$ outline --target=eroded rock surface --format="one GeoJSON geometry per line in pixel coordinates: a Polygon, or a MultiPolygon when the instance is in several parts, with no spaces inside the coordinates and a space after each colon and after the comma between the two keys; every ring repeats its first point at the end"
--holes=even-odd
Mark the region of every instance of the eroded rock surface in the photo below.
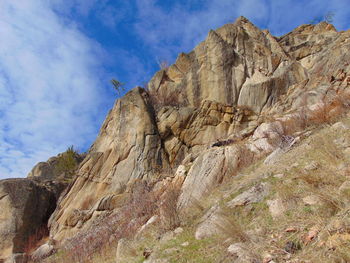
{"type": "Polygon", "coordinates": [[[46,224],[49,217],[55,208],[56,202],[56,192],[50,190],[45,186],[33,180],[27,179],[7,179],[0,181],[0,241],[0,261],[8,258],[12,256],[12,254],[19,254],[24,252],[29,238],[37,233],[42,228],[47,228],[46,224]]]}
{"type": "Polygon", "coordinates": [[[118,195],[123,193],[129,184],[138,179],[150,179],[162,169],[168,166],[168,160],[164,151],[156,123],[154,110],[148,99],[147,93],[142,88],[135,88],[118,101],[108,115],[95,142],[77,172],[78,178],[62,198],[58,208],[50,220],[52,234],[59,240],[71,236],[79,230],[82,226],[87,227],[96,218],[117,207],[118,195]],[[102,205],[95,206],[98,202],[102,205]]]}
{"type": "MultiPolygon", "coordinates": [[[[155,191],[166,192],[165,188],[174,184],[181,189],[179,196],[177,208],[184,208],[203,197],[227,178],[236,175],[239,169],[272,152],[266,163],[277,162],[286,137],[281,136],[292,131],[284,129],[288,120],[307,119],[306,110],[317,110],[331,98],[342,92],[347,92],[350,82],[349,67],[350,55],[350,31],[337,32],[333,26],[324,22],[317,25],[304,25],[281,37],[274,37],[266,30],[261,30],[241,16],[237,21],[209,32],[207,38],[188,54],[181,53],[173,65],[156,73],[148,84],[148,90],[137,87],[118,100],[108,115],[96,140],[77,170],[77,177],[61,196],[58,206],[49,221],[50,235],[61,242],[88,228],[112,211],[116,211],[128,196],[129,187],[137,180],[156,180],[155,191]]],[[[233,207],[261,201],[269,192],[268,185],[262,184],[247,191],[232,201],[233,207]]],[[[52,177],[55,158],[35,167],[30,175],[52,177]]],[[[218,230],[203,223],[201,236],[209,235],[218,230]]],[[[212,210],[204,222],[219,221],[219,214],[212,210]]],[[[288,147],[292,147],[298,141],[293,137],[288,147]]]]}

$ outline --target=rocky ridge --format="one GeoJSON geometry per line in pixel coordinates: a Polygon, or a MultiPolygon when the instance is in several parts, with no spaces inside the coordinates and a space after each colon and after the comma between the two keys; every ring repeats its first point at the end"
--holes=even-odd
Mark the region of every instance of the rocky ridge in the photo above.
{"type": "MultiPolygon", "coordinates": [[[[160,200],[166,198],[168,189],[179,188],[176,198],[176,211],[180,213],[192,208],[226,180],[239,174],[242,169],[272,153],[269,157],[270,163],[300,140],[297,133],[306,129],[305,120],[312,120],[325,108],[334,115],[339,115],[339,103],[346,104],[340,97],[347,98],[350,83],[349,68],[349,31],[337,32],[333,26],[324,22],[316,25],[304,25],[281,37],[274,37],[266,30],[260,30],[242,16],[233,23],[209,32],[207,38],[188,54],[181,53],[173,65],[156,73],[150,81],[146,90],[138,87],[130,91],[116,102],[102,126],[99,135],[76,171],[76,178],[60,196],[58,204],[49,221],[50,238],[63,245],[68,240],[89,231],[105,218],[119,212],[133,192],[133,185],[141,181],[152,182],[152,190],[160,200]]],[[[249,193],[234,202],[234,207],[261,201],[266,195],[268,184],[262,184],[264,189],[258,192],[258,196],[250,197],[249,193]]],[[[198,229],[205,229],[203,233],[196,233],[197,238],[207,236],[205,223],[201,223],[198,229]]],[[[279,201],[271,200],[270,207],[278,207],[279,201]]],[[[165,213],[160,206],[160,219],[165,213]]],[[[217,215],[214,208],[209,214],[217,215]]],[[[213,228],[208,233],[212,234],[213,228]]]]}

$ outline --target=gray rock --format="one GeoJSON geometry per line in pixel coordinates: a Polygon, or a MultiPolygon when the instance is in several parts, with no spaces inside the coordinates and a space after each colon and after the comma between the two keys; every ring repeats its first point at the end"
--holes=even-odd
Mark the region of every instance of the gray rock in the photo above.
{"type": "Polygon", "coordinates": [[[35,261],[39,261],[44,259],[48,257],[54,253],[55,251],[55,249],[53,245],[47,243],[42,245],[38,248],[31,254],[31,258],[35,261]]]}
{"type": "Polygon", "coordinates": [[[232,200],[228,202],[228,206],[231,207],[242,206],[247,205],[252,203],[256,203],[262,201],[268,194],[270,189],[270,185],[267,183],[260,183],[239,195],[232,200]]]}

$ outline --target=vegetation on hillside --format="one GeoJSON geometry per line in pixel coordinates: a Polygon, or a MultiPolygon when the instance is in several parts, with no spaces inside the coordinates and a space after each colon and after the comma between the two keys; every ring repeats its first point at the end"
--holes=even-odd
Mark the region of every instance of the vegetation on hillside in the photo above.
{"type": "Polygon", "coordinates": [[[57,163],[55,167],[55,173],[59,175],[63,173],[67,176],[72,176],[76,168],[77,168],[79,155],[77,151],[75,150],[73,146],[69,146],[66,151],[60,154],[57,159],[57,163]]]}

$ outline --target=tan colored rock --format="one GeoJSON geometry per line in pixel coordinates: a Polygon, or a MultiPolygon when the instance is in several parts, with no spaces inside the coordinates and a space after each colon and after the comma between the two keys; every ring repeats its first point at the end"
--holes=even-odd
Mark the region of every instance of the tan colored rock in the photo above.
{"type": "Polygon", "coordinates": [[[254,262],[258,259],[257,258],[252,252],[246,244],[242,243],[233,243],[235,244],[231,244],[227,249],[228,253],[236,259],[235,262],[241,263],[250,262],[254,262]]]}
{"type": "Polygon", "coordinates": [[[175,90],[183,95],[185,101],[191,106],[198,106],[205,100],[211,100],[235,106],[246,106],[258,112],[274,103],[282,93],[287,91],[289,86],[305,79],[307,75],[303,67],[289,58],[285,51],[271,34],[262,32],[246,19],[238,19],[235,23],[226,25],[216,30],[211,30],[205,41],[201,43],[189,54],[182,54],[174,65],[169,68],[168,72],[158,73],[150,82],[149,87],[151,91],[158,91],[162,90],[162,94],[170,94],[175,90]],[[179,72],[184,73],[182,77],[179,72]]]}
{"type": "MultiPolygon", "coordinates": [[[[280,123],[274,121],[286,113],[294,118],[296,126],[309,117],[311,111],[323,105],[324,98],[339,94],[347,88],[350,68],[345,62],[350,60],[348,49],[350,32],[337,32],[330,24],[304,25],[281,37],[274,37],[267,31],[261,31],[242,16],[234,23],[209,32],[207,38],[188,54],[181,53],[174,64],[157,72],[148,84],[148,92],[137,87],[118,100],[105,121],[98,137],[77,172],[78,177],[61,198],[57,209],[50,220],[51,234],[59,240],[64,240],[91,226],[93,221],[119,207],[123,200],[128,198],[128,190],[133,182],[139,180],[157,180],[155,191],[161,199],[169,186],[182,187],[178,203],[179,208],[187,207],[194,201],[202,199],[228,176],[236,175],[237,170],[247,163],[253,151],[259,158],[271,152],[268,164],[274,164],[285,152],[284,148],[279,148],[282,133],[280,123]],[[238,140],[244,149],[237,147],[238,140]]],[[[271,214],[278,217],[285,209],[281,200],[277,199],[268,201],[271,214]]],[[[200,224],[202,232],[199,236],[209,235],[218,231],[208,225],[200,224]]],[[[263,192],[253,198],[241,196],[241,203],[254,202],[266,196],[263,192]]],[[[220,220],[217,213],[212,213],[213,221],[220,220]]]]}
{"type": "Polygon", "coordinates": [[[48,257],[54,253],[55,251],[55,249],[53,245],[46,243],[45,243],[35,250],[31,255],[31,259],[35,261],[36,262],[44,259],[48,257]]]}
{"type": "Polygon", "coordinates": [[[314,195],[309,195],[307,196],[302,199],[305,204],[308,205],[315,205],[320,203],[321,202],[322,202],[320,198],[318,196],[314,195]]]}
{"type": "Polygon", "coordinates": [[[350,181],[345,181],[339,188],[339,192],[342,194],[350,196],[350,181]]]}
{"type": "Polygon", "coordinates": [[[281,199],[276,199],[272,200],[268,200],[267,203],[270,212],[273,218],[276,218],[282,215],[286,211],[286,207],[281,199]]]}
{"type": "Polygon", "coordinates": [[[184,208],[191,204],[191,202],[195,202],[199,200],[207,193],[221,182],[226,175],[232,175],[239,163],[238,157],[240,152],[237,146],[228,146],[223,148],[213,148],[206,151],[199,155],[188,172],[187,176],[184,181],[181,194],[178,203],[180,208],[184,208]]]}
{"type": "Polygon", "coordinates": [[[223,229],[222,228],[225,224],[226,223],[225,218],[222,217],[221,210],[218,206],[214,206],[202,217],[201,222],[198,226],[195,233],[195,238],[199,240],[202,239],[210,237],[222,233],[223,229]]]}
{"type": "Polygon", "coordinates": [[[96,140],[85,159],[81,164],[77,172],[78,178],[71,187],[60,203],[59,208],[52,216],[50,220],[51,232],[55,239],[60,240],[74,235],[78,230],[77,226],[85,228],[92,223],[97,211],[108,208],[108,210],[112,209],[111,195],[116,195],[124,192],[127,185],[138,179],[142,179],[151,178],[156,171],[167,166],[168,162],[164,152],[161,147],[161,143],[152,109],[146,92],[140,88],[135,88],[126,94],[122,99],[118,100],[105,121],[96,140]],[[86,202],[96,203],[101,200],[98,207],[87,212],[84,211],[86,202]],[[83,226],[78,224],[79,220],[83,222],[83,226]]]}

